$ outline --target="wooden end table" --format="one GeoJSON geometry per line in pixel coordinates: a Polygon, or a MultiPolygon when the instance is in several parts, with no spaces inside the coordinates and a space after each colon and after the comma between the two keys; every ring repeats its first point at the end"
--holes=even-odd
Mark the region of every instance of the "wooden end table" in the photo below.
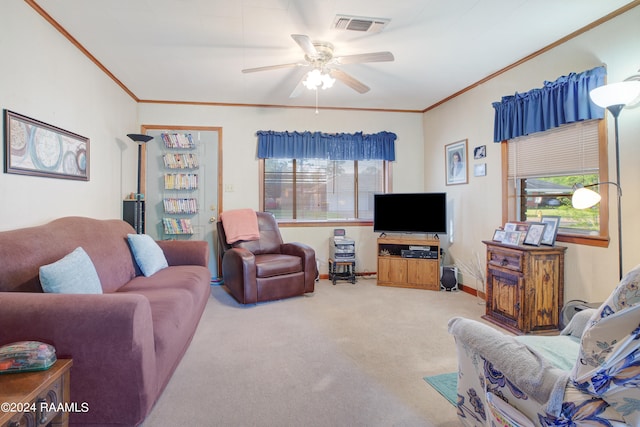
{"type": "Polygon", "coordinates": [[[53,427],[68,427],[69,412],[56,409],[70,403],[70,369],[72,365],[72,359],[58,359],[49,370],[20,373],[0,374],[0,427],[49,425],[53,427]]]}

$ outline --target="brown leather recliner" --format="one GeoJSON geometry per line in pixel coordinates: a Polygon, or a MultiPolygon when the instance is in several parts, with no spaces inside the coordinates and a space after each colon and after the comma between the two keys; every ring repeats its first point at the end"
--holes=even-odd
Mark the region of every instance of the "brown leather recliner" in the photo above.
{"type": "Polygon", "coordinates": [[[244,304],[281,299],[313,292],[317,271],[315,252],[310,246],[300,243],[284,243],[274,216],[266,212],[256,212],[261,239],[253,241],[241,241],[228,245],[221,220],[216,223],[222,258],[222,272],[224,283],[236,300],[244,304]]]}

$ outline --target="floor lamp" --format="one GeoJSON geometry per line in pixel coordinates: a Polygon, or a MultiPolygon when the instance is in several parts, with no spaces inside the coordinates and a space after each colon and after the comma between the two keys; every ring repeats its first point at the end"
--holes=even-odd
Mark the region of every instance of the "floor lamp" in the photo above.
{"type": "Polygon", "coordinates": [[[136,201],[135,208],[135,214],[134,227],[137,234],[144,234],[144,228],[143,224],[144,216],[142,207],[141,192],[141,179],[142,145],[154,138],[152,136],[141,134],[126,134],[130,139],[137,143],[138,147],[137,183],[137,189],[135,201],[136,201]]]}
{"type": "Polygon", "coordinates": [[[607,109],[614,117],[615,152],[616,168],[616,182],[603,182],[581,187],[574,192],[572,199],[573,206],[580,209],[588,208],[598,203],[600,199],[600,195],[586,188],[598,185],[607,184],[612,184],[616,186],[618,195],[617,199],[618,233],[619,276],[621,280],[623,276],[622,235],[622,219],[620,173],[619,139],[618,118],[621,111],[626,105],[637,99],[640,95],[640,81],[628,79],[622,82],[604,85],[594,89],[590,93],[591,100],[597,105],[607,109]]]}

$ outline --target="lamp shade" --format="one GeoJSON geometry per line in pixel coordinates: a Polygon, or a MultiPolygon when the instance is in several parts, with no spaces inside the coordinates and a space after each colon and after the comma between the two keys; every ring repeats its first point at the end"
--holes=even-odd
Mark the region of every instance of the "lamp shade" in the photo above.
{"type": "Polygon", "coordinates": [[[132,140],[140,144],[145,143],[153,139],[153,136],[146,135],[142,134],[127,134],[128,137],[132,140]]]}
{"type": "Polygon", "coordinates": [[[601,199],[601,195],[587,188],[579,187],[574,191],[572,198],[572,206],[577,209],[586,209],[591,207],[598,203],[601,199]]]}
{"type": "Polygon", "coordinates": [[[590,95],[592,101],[597,105],[604,108],[614,105],[625,105],[630,103],[640,96],[640,81],[625,81],[616,83],[604,85],[591,90],[590,95]]]}

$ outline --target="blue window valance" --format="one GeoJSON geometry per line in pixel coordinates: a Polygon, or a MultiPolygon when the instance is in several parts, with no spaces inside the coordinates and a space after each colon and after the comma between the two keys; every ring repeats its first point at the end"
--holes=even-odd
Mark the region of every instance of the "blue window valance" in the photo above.
{"type": "Polygon", "coordinates": [[[591,100],[589,94],[591,90],[604,84],[606,73],[605,67],[601,66],[581,73],[573,73],[563,76],[552,82],[544,82],[544,87],[531,90],[527,92],[503,97],[501,101],[492,103],[495,110],[494,133],[494,142],[499,142],[521,136],[554,128],[564,124],[591,119],[600,119],[604,117],[604,109],[594,104],[591,100]]]}
{"type": "Polygon", "coordinates": [[[276,158],[299,159],[310,158],[336,160],[382,160],[395,161],[395,146],[396,134],[386,131],[373,134],[363,134],[362,132],[351,134],[344,133],[332,134],[317,132],[295,132],[258,131],[258,158],[276,158]]]}

